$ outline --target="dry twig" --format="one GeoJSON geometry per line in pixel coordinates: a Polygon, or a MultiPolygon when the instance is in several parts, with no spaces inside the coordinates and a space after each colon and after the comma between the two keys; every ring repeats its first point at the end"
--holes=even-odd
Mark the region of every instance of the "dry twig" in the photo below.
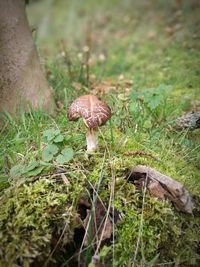
{"type": "Polygon", "coordinates": [[[156,160],[157,161],[161,161],[161,159],[155,156],[150,153],[143,151],[128,151],[123,154],[127,156],[134,155],[138,155],[147,156],[152,158],[156,160]]]}

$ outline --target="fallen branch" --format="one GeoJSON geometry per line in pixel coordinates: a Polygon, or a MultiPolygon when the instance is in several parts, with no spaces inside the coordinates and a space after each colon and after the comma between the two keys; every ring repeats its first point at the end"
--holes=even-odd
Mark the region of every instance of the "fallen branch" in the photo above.
{"type": "Polygon", "coordinates": [[[133,181],[136,185],[141,185],[141,183],[144,183],[146,176],[148,180],[147,184],[147,188],[149,192],[152,196],[156,197],[162,200],[167,198],[168,199],[174,204],[176,208],[184,212],[191,213],[192,215],[192,212],[195,206],[193,202],[192,198],[190,194],[185,188],[182,184],[176,181],[170,177],[163,174],[154,169],[147,166],[142,165],[138,165],[138,166],[132,168],[129,177],[129,181],[133,181]]]}

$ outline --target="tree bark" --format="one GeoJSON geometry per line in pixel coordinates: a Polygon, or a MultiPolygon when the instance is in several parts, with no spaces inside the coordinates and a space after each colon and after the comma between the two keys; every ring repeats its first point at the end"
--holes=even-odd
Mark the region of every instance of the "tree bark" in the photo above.
{"type": "Polygon", "coordinates": [[[29,28],[28,21],[25,12],[25,1],[21,0],[0,0],[0,111],[6,110],[11,113],[21,110],[27,110],[30,104],[36,109],[40,107],[52,113],[54,108],[54,103],[51,90],[43,73],[41,68],[38,55],[33,41],[31,32],[29,28]]]}

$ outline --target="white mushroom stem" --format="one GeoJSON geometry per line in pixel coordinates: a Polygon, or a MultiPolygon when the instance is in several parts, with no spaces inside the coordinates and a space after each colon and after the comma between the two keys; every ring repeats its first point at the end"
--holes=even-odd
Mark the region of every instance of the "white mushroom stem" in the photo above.
{"type": "Polygon", "coordinates": [[[86,135],[87,147],[87,152],[90,153],[96,151],[98,146],[98,129],[88,129],[88,131],[86,135]]]}

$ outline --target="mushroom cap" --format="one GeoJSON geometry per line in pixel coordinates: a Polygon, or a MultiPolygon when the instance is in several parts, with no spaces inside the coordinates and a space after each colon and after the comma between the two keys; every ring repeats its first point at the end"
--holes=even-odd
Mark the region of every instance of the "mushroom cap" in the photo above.
{"type": "Polygon", "coordinates": [[[68,118],[70,121],[74,121],[79,119],[81,117],[83,118],[84,122],[88,128],[93,129],[105,124],[107,120],[111,117],[111,110],[109,106],[106,103],[99,100],[97,96],[89,94],[90,95],[85,95],[78,98],[72,103],[68,110],[68,118]]]}

